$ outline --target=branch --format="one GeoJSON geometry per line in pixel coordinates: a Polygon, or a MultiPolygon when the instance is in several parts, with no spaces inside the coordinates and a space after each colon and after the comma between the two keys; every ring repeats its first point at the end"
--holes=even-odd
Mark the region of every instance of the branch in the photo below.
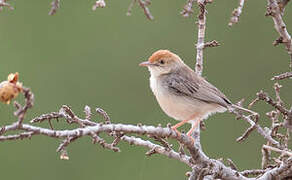
{"type": "Polygon", "coordinates": [[[6,7],[10,10],[14,10],[14,9],[8,2],[7,4],[7,0],[0,0],[0,11],[2,11],[4,6],[5,7],[6,7]]]}
{"type": "Polygon", "coordinates": [[[278,75],[274,76],[271,80],[282,80],[287,78],[291,78],[292,76],[292,72],[288,72],[278,75]]]}
{"type": "Polygon", "coordinates": [[[150,0],[138,0],[138,2],[141,8],[143,9],[144,13],[149,20],[153,20],[154,18],[151,13],[148,7],[151,3],[150,0]]]}
{"type": "MultiPolygon", "coordinates": [[[[291,37],[287,30],[286,26],[282,18],[282,16],[283,8],[282,8],[282,12],[276,0],[267,0],[268,2],[266,16],[271,16],[274,22],[274,26],[276,30],[279,34],[282,39],[281,41],[285,46],[289,56],[290,56],[290,68],[292,68],[292,44],[291,37]]],[[[288,1],[282,5],[284,5],[283,7],[288,3],[288,1]]]]}
{"type": "Polygon", "coordinates": [[[196,60],[195,70],[197,74],[201,76],[202,75],[203,67],[203,56],[204,42],[206,26],[206,10],[205,5],[206,7],[207,1],[205,0],[199,0],[197,1],[199,8],[200,12],[198,16],[198,38],[196,46],[197,51],[196,60]]]}
{"type": "Polygon", "coordinates": [[[193,14],[193,5],[195,1],[196,0],[187,0],[187,1],[182,11],[181,10],[181,15],[184,17],[188,17],[193,14]]]}
{"type": "Polygon", "coordinates": [[[242,8],[243,10],[245,0],[239,0],[239,6],[233,10],[232,15],[230,19],[230,21],[228,25],[231,26],[234,24],[238,23],[239,22],[239,18],[242,12],[242,8]]]}
{"type": "Polygon", "coordinates": [[[50,15],[54,15],[57,11],[58,8],[59,10],[60,4],[60,0],[53,0],[51,3],[51,8],[49,14],[50,15]]]}

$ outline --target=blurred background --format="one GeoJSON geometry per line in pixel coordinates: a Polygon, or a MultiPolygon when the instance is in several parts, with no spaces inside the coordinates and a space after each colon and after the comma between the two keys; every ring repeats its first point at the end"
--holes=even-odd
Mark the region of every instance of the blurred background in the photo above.
{"type": "MultiPolygon", "coordinates": [[[[149,87],[149,74],[147,70],[138,66],[140,62],[145,60],[157,49],[168,49],[180,55],[188,65],[194,67],[196,34],[197,30],[195,19],[198,12],[196,6],[194,17],[184,18],[179,14],[186,1],[162,1],[153,1],[150,9],[156,20],[148,21],[138,6],[133,7],[132,16],[127,17],[126,13],[130,0],[116,1],[106,1],[108,7],[94,11],[90,10],[95,1],[61,1],[61,6],[56,15],[48,16],[51,1],[45,0],[39,1],[25,0],[9,2],[15,7],[14,11],[4,10],[0,15],[1,26],[0,31],[0,46],[1,58],[0,74],[1,80],[5,80],[10,72],[19,72],[21,81],[35,93],[35,106],[27,115],[25,122],[38,115],[58,110],[64,104],[69,104],[80,117],[84,117],[83,106],[100,107],[106,110],[114,123],[157,125],[177,122],[165,115],[160,109],[149,87]]],[[[256,92],[263,89],[274,97],[273,82],[269,80],[273,75],[288,71],[289,58],[284,47],[273,47],[272,43],[278,36],[270,17],[265,17],[266,1],[246,1],[239,23],[231,28],[227,26],[232,10],[238,6],[238,2],[224,0],[208,5],[206,41],[215,39],[221,43],[220,47],[205,49],[204,54],[204,76],[227,95],[234,103],[245,97],[247,105],[255,96],[256,92]]],[[[69,161],[60,160],[56,150],[60,141],[45,136],[37,136],[29,140],[5,142],[0,143],[1,179],[14,179],[47,180],[51,179],[90,180],[133,179],[137,180],[160,179],[184,179],[185,172],[191,169],[179,162],[160,155],[146,157],[144,148],[131,146],[125,143],[119,143],[122,153],[115,153],[92,144],[90,138],[85,137],[71,144],[68,149],[69,161]]],[[[207,128],[201,135],[202,146],[207,155],[212,158],[231,158],[241,169],[260,168],[262,138],[255,132],[243,143],[238,143],[234,140],[249,126],[242,120],[236,121],[234,115],[225,113],[215,115],[205,121],[207,128]]],[[[12,123],[16,120],[13,114],[13,106],[0,104],[1,125],[12,123]]],[[[291,89],[291,81],[286,80],[279,82],[284,86],[281,90],[282,97],[288,106],[292,102],[291,89]]],[[[269,120],[263,113],[272,109],[263,103],[259,103],[253,109],[262,113],[260,123],[264,126],[269,125],[269,120]]],[[[292,17],[292,8],[289,4],[285,12],[285,20],[288,29],[292,34],[292,21],[286,17],[292,17]]],[[[55,128],[66,129],[73,127],[61,122],[53,122],[55,128]]],[[[95,121],[101,121],[100,117],[95,116],[95,121]]],[[[180,130],[191,128],[187,125],[180,130]]],[[[48,127],[47,122],[40,126],[48,127]]]]}

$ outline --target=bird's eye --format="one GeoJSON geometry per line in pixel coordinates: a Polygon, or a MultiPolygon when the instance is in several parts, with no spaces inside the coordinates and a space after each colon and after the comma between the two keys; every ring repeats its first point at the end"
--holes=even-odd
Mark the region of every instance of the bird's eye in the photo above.
{"type": "Polygon", "coordinates": [[[165,64],[165,61],[164,60],[160,60],[159,63],[161,64],[165,64]]]}

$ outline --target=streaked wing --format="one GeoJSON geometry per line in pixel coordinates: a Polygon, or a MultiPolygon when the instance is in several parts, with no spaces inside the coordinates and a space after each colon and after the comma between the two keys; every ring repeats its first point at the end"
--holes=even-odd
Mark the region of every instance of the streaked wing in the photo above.
{"type": "Polygon", "coordinates": [[[201,77],[200,77],[192,71],[191,73],[185,73],[181,74],[175,73],[171,73],[164,77],[164,86],[166,87],[175,94],[179,96],[186,96],[201,100],[207,103],[215,103],[220,105],[224,107],[226,107],[231,103],[224,94],[211,84],[201,77]]]}

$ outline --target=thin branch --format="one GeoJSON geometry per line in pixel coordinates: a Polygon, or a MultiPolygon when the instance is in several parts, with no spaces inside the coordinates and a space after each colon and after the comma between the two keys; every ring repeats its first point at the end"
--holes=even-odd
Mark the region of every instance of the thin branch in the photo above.
{"type": "MultiPolygon", "coordinates": [[[[274,22],[274,26],[276,30],[282,38],[283,39],[282,41],[285,46],[287,51],[290,58],[290,68],[292,68],[292,42],[291,37],[287,30],[286,26],[282,18],[281,8],[279,6],[277,1],[275,0],[267,0],[268,2],[266,16],[271,16],[274,22]]],[[[286,5],[288,2],[285,4],[286,5]]]]}
{"type": "Polygon", "coordinates": [[[292,157],[292,152],[284,150],[279,149],[271,146],[265,145],[263,145],[263,149],[271,150],[272,151],[283,154],[284,155],[286,155],[292,157]]]}
{"type": "Polygon", "coordinates": [[[110,123],[110,118],[106,111],[104,111],[104,110],[100,108],[96,108],[96,112],[102,116],[105,121],[106,124],[110,124],[111,122],[110,123]]]}
{"type": "Polygon", "coordinates": [[[257,176],[263,174],[269,170],[270,169],[263,169],[265,170],[261,169],[255,169],[251,170],[246,170],[239,172],[244,176],[248,176],[252,175],[253,176],[257,176]]]}
{"type": "Polygon", "coordinates": [[[49,12],[49,15],[54,15],[56,13],[60,6],[60,0],[53,0],[51,3],[51,8],[49,12]]]}
{"type": "Polygon", "coordinates": [[[7,4],[7,0],[0,0],[0,11],[2,11],[4,6],[5,7],[6,7],[10,10],[14,10],[14,9],[8,2],[7,4]]]}
{"type": "Polygon", "coordinates": [[[238,23],[239,22],[239,18],[242,12],[242,8],[243,10],[245,0],[239,0],[239,6],[233,10],[232,15],[230,19],[230,21],[228,25],[231,26],[234,24],[238,23]]]}
{"type": "Polygon", "coordinates": [[[288,115],[288,110],[282,105],[278,103],[274,100],[265,92],[261,90],[261,91],[257,93],[257,95],[260,101],[261,100],[262,100],[269,104],[278,110],[284,115],[288,115]]]}
{"type": "Polygon", "coordinates": [[[149,20],[153,20],[154,18],[151,13],[148,7],[151,3],[150,0],[138,0],[139,5],[143,10],[145,15],[149,20]]]}
{"type": "Polygon", "coordinates": [[[287,78],[291,78],[292,76],[292,72],[285,72],[285,73],[278,75],[274,76],[271,80],[282,80],[287,78]]]}
{"type": "Polygon", "coordinates": [[[232,160],[228,158],[227,161],[228,165],[234,170],[238,170],[237,166],[235,164],[232,160]]]}
{"type": "Polygon", "coordinates": [[[193,5],[195,1],[196,0],[187,0],[187,1],[182,11],[181,10],[181,15],[184,17],[188,17],[193,14],[193,5]]]}
{"type": "Polygon", "coordinates": [[[259,178],[256,180],[268,180],[277,179],[281,179],[285,177],[290,174],[291,174],[292,168],[291,169],[292,165],[292,157],[290,157],[290,158],[286,160],[288,161],[282,162],[280,166],[272,169],[268,171],[259,178]]]}
{"type": "Polygon", "coordinates": [[[97,0],[93,6],[92,7],[93,12],[94,11],[98,8],[102,8],[106,7],[106,4],[104,0],[97,0]]]}
{"type": "Polygon", "coordinates": [[[203,54],[204,44],[206,25],[206,2],[207,4],[206,0],[199,0],[197,1],[199,8],[198,23],[198,37],[196,47],[197,51],[196,60],[195,70],[197,74],[201,76],[202,75],[203,67],[203,54]]]}
{"type": "Polygon", "coordinates": [[[246,116],[242,114],[235,110],[231,110],[231,113],[235,114],[236,116],[237,114],[237,117],[241,118],[248,122],[251,126],[254,126],[259,134],[261,135],[268,141],[272,144],[279,148],[281,148],[280,143],[271,137],[266,131],[261,128],[259,124],[257,124],[252,120],[250,116],[246,116]]]}
{"type": "Polygon", "coordinates": [[[132,0],[128,8],[128,10],[126,14],[127,16],[131,16],[132,12],[132,10],[134,6],[137,1],[138,0],[132,0]]]}

